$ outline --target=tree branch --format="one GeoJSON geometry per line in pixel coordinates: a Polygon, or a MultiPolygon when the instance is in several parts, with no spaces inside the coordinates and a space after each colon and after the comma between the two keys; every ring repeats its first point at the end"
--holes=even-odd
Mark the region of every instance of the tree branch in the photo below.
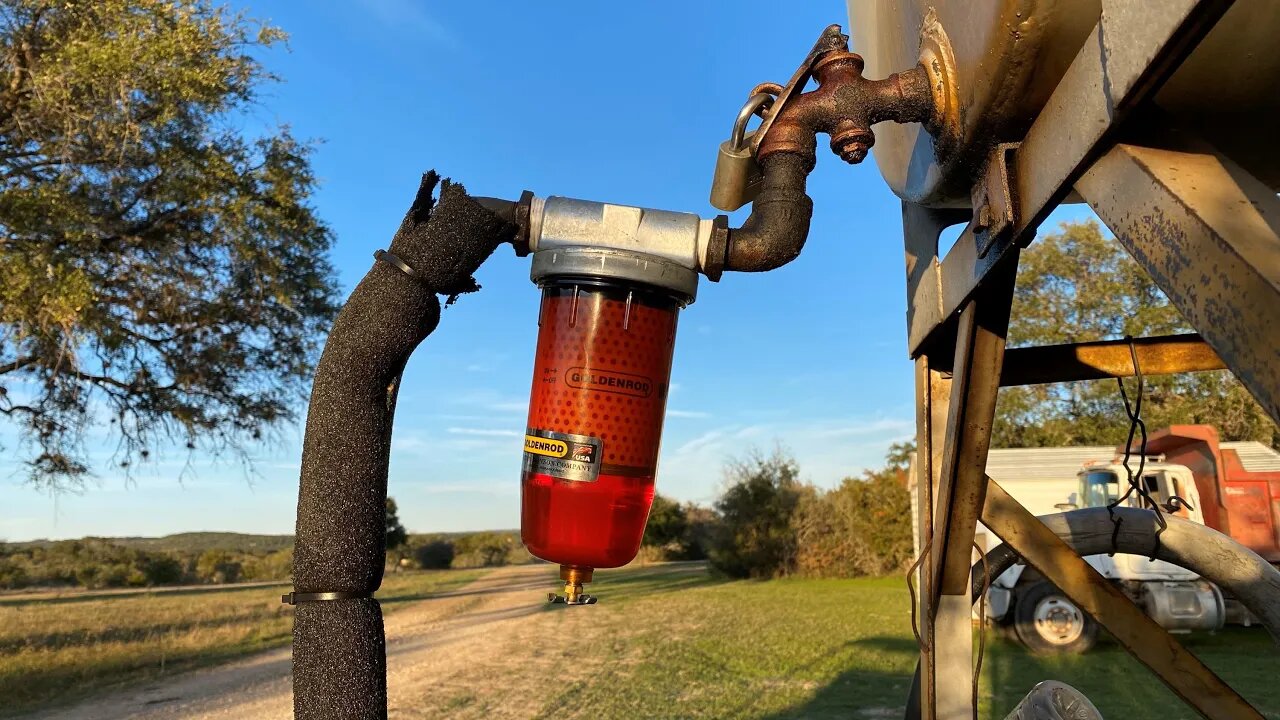
{"type": "Polygon", "coordinates": [[[22,369],[34,363],[38,360],[38,356],[26,356],[28,357],[19,358],[9,363],[0,366],[0,375],[2,375],[22,369]]]}

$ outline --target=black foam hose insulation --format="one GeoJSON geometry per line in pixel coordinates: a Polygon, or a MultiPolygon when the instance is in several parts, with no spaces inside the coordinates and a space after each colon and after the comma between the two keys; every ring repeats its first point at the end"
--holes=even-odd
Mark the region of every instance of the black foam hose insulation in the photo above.
{"type": "MultiPolygon", "coordinates": [[[[413,203],[387,250],[415,272],[416,278],[389,262],[377,261],[349,297],[335,321],[316,370],[306,424],[301,471],[293,571],[295,592],[371,594],[381,585],[385,555],[385,506],[392,423],[400,376],[411,353],[440,321],[442,295],[450,300],[479,288],[472,274],[500,243],[513,239],[517,227],[469,198],[462,186],[426,173],[413,203]],[[438,184],[439,202],[432,200],[438,184]]],[[[295,611],[293,669],[295,717],[304,720],[386,717],[385,645],[380,607],[375,598],[363,597],[299,603],[295,611]]]]}

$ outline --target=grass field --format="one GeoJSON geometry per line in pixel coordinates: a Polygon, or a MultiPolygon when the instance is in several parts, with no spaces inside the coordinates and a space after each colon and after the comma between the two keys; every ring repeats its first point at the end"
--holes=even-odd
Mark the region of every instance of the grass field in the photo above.
{"type": "MultiPolygon", "coordinates": [[[[212,664],[288,643],[292,625],[292,608],[280,603],[280,595],[289,589],[288,584],[247,588],[219,587],[125,594],[69,593],[60,597],[29,598],[22,595],[0,596],[0,698],[4,698],[0,716],[13,715],[56,699],[63,701],[110,687],[212,664]]],[[[389,574],[379,594],[388,613],[430,593],[456,588],[480,575],[479,571],[453,570],[389,574]]]]}
{"type": "MultiPolygon", "coordinates": [[[[425,664],[422,677],[399,677],[400,684],[422,681],[422,695],[410,697],[411,717],[452,718],[752,718],[760,720],[899,717],[917,657],[902,579],[723,581],[690,564],[599,572],[592,590],[602,597],[600,604],[584,608],[545,605],[513,616],[481,607],[474,622],[487,629],[465,641],[466,661],[449,674],[425,664]]],[[[0,696],[9,701],[3,712],[21,711],[74,688],[77,694],[209,663],[287,642],[290,617],[276,597],[283,588],[31,601],[0,599],[0,696]]],[[[1196,717],[1119,648],[1109,642],[1085,656],[1046,659],[1029,656],[1021,648],[988,634],[982,677],[982,717],[1003,718],[1037,681],[1057,678],[1085,692],[1108,718],[1167,720],[1196,717]]],[[[1254,628],[1184,637],[1187,645],[1271,718],[1280,718],[1280,655],[1264,631],[1254,628]]],[[[426,593],[451,588],[480,575],[476,571],[391,575],[380,594],[389,613],[408,606],[426,593]]],[[[512,596],[515,603],[537,603],[534,589],[512,596]]]]}
{"type": "MultiPolygon", "coordinates": [[[[684,575],[657,576],[629,581],[625,573],[602,577],[597,591],[608,596],[598,605],[592,632],[579,643],[591,649],[591,672],[569,684],[540,712],[539,717],[751,718],[899,718],[917,656],[910,628],[907,593],[902,579],[780,580],[761,582],[723,582],[684,575]]],[[[988,634],[982,677],[981,716],[1003,718],[1037,681],[1056,678],[1080,689],[1110,718],[1171,720],[1198,717],[1112,642],[1085,656],[1046,659],[1030,657],[1020,647],[988,634]]],[[[1185,643],[1270,717],[1280,718],[1280,654],[1263,630],[1256,628],[1184,637],[1185,643]]]]}

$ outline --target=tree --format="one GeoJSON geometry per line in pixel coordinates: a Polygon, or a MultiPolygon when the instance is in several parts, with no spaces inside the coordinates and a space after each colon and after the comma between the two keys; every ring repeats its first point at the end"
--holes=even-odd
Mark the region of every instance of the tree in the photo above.
{"type": "Polygon", "coordinates": [[[655,494],[642,539],[642,545],[661,548],[683,540],[687,526],[685,512],[678,502],[659,494],[655,494]]]}
{"type": "Polygon", "coordinates": [[[799,482],[799,469],[795,460],[780,449],[768,457],[756,452],[729,465],[726,474],[730,484],[715,506],[721,519],[710,557],[714,566],[733,577],[769,577],[789,573],[793,568],[797,542],[791,519],[803,495],[813,490],[799,482]]]}
{"type": "Polygon", "coordinates": [[[234,583],[238,581],[243,565],[229,552],[222,550],[205,550],[199,557],[196,564],[196,573],[200,579],[217,584],[234,583]]]}
{"type": "Polygon", "coordinates": [[[828,577],[848,577],[862,575],[881,575],[901,570],[909,563],[913,549],[912,533],[911,498],[904,481],[905,469],[903,463],[915,449],[910,442],[893,444],[887,453],[886,466],[878,471],[866,470],[861,478],[846,478],[836,489],[804,495],[792,520],[797,535],[798,545],[796,568],[800,574],[828,577]]]}
{"type": "MultiPolygon", "coordinates": [[[[1190,332],[1190,328],[1145,273],[1114,239],[1105,237],[1098,222],[1064,223],[1058,233],[1043,237],[1022,254],[1009,331],[1009,346],[1051,344],[1190,332]]],[[[993,434],[994,447],[1027,447],[1094,444],[1115,445],[1124,443],[1128,427],[1115,380],[1007,388],[1001,391],[993,434]]],[[[1280,448],[1280,431],[1246,390],[1228,371],[1147,377],[1142,413],[1150,429],[1185,423],[1215,425],[1225,440],[1257,440],[1280,448]]],[[[1126,387],[1136,389],[1131,380],[1126,387]]]]}
{"type": "Polygon", "coordinates": [[[407,532],[397,516],[398,508],[393,498],[387,497],[385,505],[386,550],[391,551],[404,545],[408,538],[407,532]]]}
{"type": "Polygon", "coordinates": [[[192,450],[246,454],[247,446],[295,416],[325,329],[336,309],[336,284],[326,256],[333,235],[308,204],[316,182],[309,163],[310,148],[281,127],[252,138],[237,131],[270,76],[253,55],[284,40],[282,32],[201,0],[0,0],[0,411],[18,427],[28,479],[50,487],[76,486],[91,470],[84,444],[91,429],[103,430],[118,443],[116,462],[124,467],[148,458],[161,442],[176,440],[192,450]]]}
{"type": "Polygon", "coordinates": [[[414,550],[415,558],[422,569],[447,569],[451,567],[455,554],[454,544],[447,540],[439,539],[428,542],[414,550]]]}

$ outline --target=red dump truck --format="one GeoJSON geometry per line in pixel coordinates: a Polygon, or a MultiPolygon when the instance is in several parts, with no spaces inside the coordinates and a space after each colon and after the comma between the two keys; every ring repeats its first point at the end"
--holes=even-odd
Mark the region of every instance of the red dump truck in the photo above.
{"type": "MultiPolygon", "coordinates": [[[[1165,506],[1174,494],[1189,502],[1176,514],[1222,531],[1274,564],[1280,565],[1280,453],[1258,442],[1220,442],[1216,429],[1208,426],[1180,425],[1155,432],[1148,438],[1146,466],[1138,479],[1158,503],[1165,506]]],[[[991,450],[986,472],[1033,513],[1040,515],[1073,508],[1107,506],[1127,490],[1126,472],[1120,462],[1122,450],[1110,446],[991,450]]],[[[1143,557],[1096,555],[1085,559],[1119,587],[1159,623],[1174,632],[1214,630],[1226,623],[1250,624],[1253,620],[1240,604],[1192,572],[1143,557]]],[[[1035,650],[1049,652],[1082,652],[1094,644],[1098,628],[1057,589],[1033,570],[1017,564],[995,580],[988,595],[987,614],[992,621],[1011,627],[1022,642],[1035,650]]],[[[980,525],[978,544],[988,550],[1000,541],[980,525]]],[[[1137,470],[1136,452],[1130,466],[1137,470]]]]}
{"type": "Polygon", "coordinates": [[[1248,471],[1239,449],[1225,449],[1220,445],[1217,431],[1212,426],[1196,425],[1175,425],[1150,435],[1147,447],[1148,455],[1164,455],[1164,463],[1186,467],[1194,478],[1201,503],[1201,511],[1205,524],[1230,536],[1274,564],[1280,565],[1280,471],[1248,471]]]}

